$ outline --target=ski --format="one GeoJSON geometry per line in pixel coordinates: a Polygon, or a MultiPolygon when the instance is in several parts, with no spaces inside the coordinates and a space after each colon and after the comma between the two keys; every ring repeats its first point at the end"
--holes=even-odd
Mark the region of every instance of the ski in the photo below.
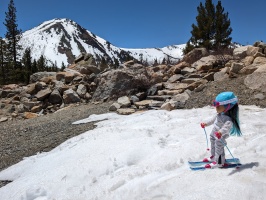
{"type": "MultiPolygon", "coordinates": [[[[228,165],[224,167],[218,169],[220,169],[235,168],[239,166],[241,166],[241,164],[232,164],[228,163],[230,164],[227,163],[228,165]]],[[[201,170],[210,169],[212,168],[205,168],[205,166],[200,166],[202,167],[190,167],[191,170],[196,171],[201,170]]]]}
{"type": "MultiPolygon", "coordinates": [[[[188,164],[191,166],[199,166],[211,163],[211,162],[196,161],[188,161],[188,164]]],[[[239,158],[234,158],[236,159],[230,158],[232,159],[226,159],[225,162],[228,163],[239,163],[240,162],[239,158]]]]}

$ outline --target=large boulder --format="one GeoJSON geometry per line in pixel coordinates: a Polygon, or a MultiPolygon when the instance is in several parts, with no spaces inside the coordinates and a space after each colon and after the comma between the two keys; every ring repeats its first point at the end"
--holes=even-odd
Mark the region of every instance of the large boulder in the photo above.
{"type": "Polygon", "coordinates": [[[199,71],[204,70],[202,71],[207,71],[213,68],[215,63],[217,63],[217,58],[213,55],[209,55],[211,56],[203,57],[194,63],[193,62],[192,67],[198,70],[199,71]]]}
{"type": "Polygon", "coordinates": [[[247,56],[247,51],[248,47],[251,47],[249,46],[240,46],[242,47],[235,48],[233,52],[233,56],[238,59],[242,59],[247,56]]]}
{"type": "Polygon", "coordinates": [[[188,62],[186,63],[192,64],[201,58],[204,57],[208,56],[209,54],[206,48],[195,48],[183,57],[183,61],[188,62]]]}
{"type": "Polygon", "coordinates": [[[62,102],[62,98],[58,89],[54,89],[52,93],[50,94],[49,98],[49,102],[52,104],[61,104],[62,102]]]}
{"type": "Polygon", "coordinates": [[[63,95],[63,99],[65,104],[76,103],[81,101],[80,97],[78,95],[74,90],[70,89],[69,89],[65,91],[63,95]]]}
{"type": "Polygon", "coordinates": [[[56,72],[38,72],[36,73],[35,73],[30,76],[30,83],[34,83],[38,81],[39,81],[45,77],[52,77],[50,76],[54,77],[56,76],[56,72]]]}
{"type": "Polygon", "coordinates": [[[128,96],[139,91],[148,89],[150,87],[150,83],[148,77],[147,70],[143,67],[141,68],[121,69],[111,70],[104,73],[99,76],[98,86],[93,95],[92,99],[93,101],[97,101],[105,99],[116,99],[119,97],[124,96],[128,96]]]}
{"type": "Polygon", "coordinates": [[[262,92],[266,92],[266,64],[261,66],[258,69],[251,74],[246,77],[244,81],[244,83],[248,88],[262,92]]]}

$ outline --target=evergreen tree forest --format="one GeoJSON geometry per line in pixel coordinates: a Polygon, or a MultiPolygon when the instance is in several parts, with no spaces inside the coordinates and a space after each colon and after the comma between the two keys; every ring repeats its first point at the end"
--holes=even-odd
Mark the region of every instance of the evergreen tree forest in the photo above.
{"type": "Polygon", "coordinates": [[[231,43],[232,38],[230,36],[232,32],[232,28],[230,26],[230,20],[228,17],[228,12],[224,12],[221,1],[218,1],[216,7],[211,0],[206,0],[204,6],[201,2],[197,8],[198,14],[196,18],[197,24],[192,24],[191,37],[187,43],[184,52],[185,54],[189,52],[195,48],[204,47],[208,50],[220,51],[229,47],[231,43]]]}
{"type": "Polygon", "coordinates": [[[56,63],[51,66],[48,65],[47,61],[43,55],[37,60],[32,60],[31,51],[29,48],[24,51],[23,55],[18,54],[23,49],[19,43],[22,35],[22,31],[18,28],[16,12],[16,8],[14,2],[14,0],[10,0],[8,7],[7,12],[5,12],[5,20],[4,24],[6,28],[5,38],[0,38],[0,85],[15,83],[28,84],[30,79],[30,75],[37,72],[42,71],[58,71],[56,63]]]}

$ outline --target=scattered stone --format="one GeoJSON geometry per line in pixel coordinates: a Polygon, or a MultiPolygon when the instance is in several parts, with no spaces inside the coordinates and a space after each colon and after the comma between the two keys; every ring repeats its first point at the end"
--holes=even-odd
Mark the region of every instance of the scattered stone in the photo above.
{"type": "Polygon", "coordinates": [[[1,117],[0,120],[0,122],[3,122],[8,121],[8,118],[6,117],[1,117]]]}
{"type": "Polygon", "coordinates": [[[30,119],[38,117],[38,114],[30,112],[25,112],[24,115],[25,120],[26,119],[30,119]]]}
{"type": "Polygon", "coordinates": [[[121,105],[120,107],[120,104],[115,102],[116,103],[114,103],[110,106],[109,111],[118,111],[116,110],[120,109],[121,105]]]}
{"type": "Polygon", "coordinates": [[[123,115],[129,115],[135,113],[135,109],[127,108],[121,108],[117,110],[117,113],[123,115]]]}
{"type": "Polygon", "coordinates": [[[263,100],[265,99],[265,95],[261,93],[254,95],[254,99],[263,100]]]}
{"type": "Polygon", "coordinates": [[[131,101],[130,101],[129,97],[125,96],[118,98],[117,103],[121,105],[121,108],[126,108],[130,106],[131,105],[131,101]]]}

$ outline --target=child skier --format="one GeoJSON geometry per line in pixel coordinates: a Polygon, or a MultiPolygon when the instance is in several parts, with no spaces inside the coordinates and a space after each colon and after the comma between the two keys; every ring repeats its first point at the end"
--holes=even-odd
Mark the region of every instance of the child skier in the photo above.
{"type": "Polygon", "coordinates": [[[235,96],[233,92],[222,92],[216,96],[216,98],[212,105],[216,107],[217,114],[213,118],[208,121],[201,123],[201,127],[204,128],[209,125],[214,124],[214,126],[210,135],[211,149],[211,154],[210,158],[204,158],[202,162],[213,162],[210,164],[206,164],[204,168],[211,168],[222,167],[226,166],[225,159],[224,145],[228,144],[224,141],[231,135],[235,135],[240,136],[242,135],[239,124],[239,120],[238,115],[239,111],[238,104],[238,100],[236,96],[235,96]]]}

